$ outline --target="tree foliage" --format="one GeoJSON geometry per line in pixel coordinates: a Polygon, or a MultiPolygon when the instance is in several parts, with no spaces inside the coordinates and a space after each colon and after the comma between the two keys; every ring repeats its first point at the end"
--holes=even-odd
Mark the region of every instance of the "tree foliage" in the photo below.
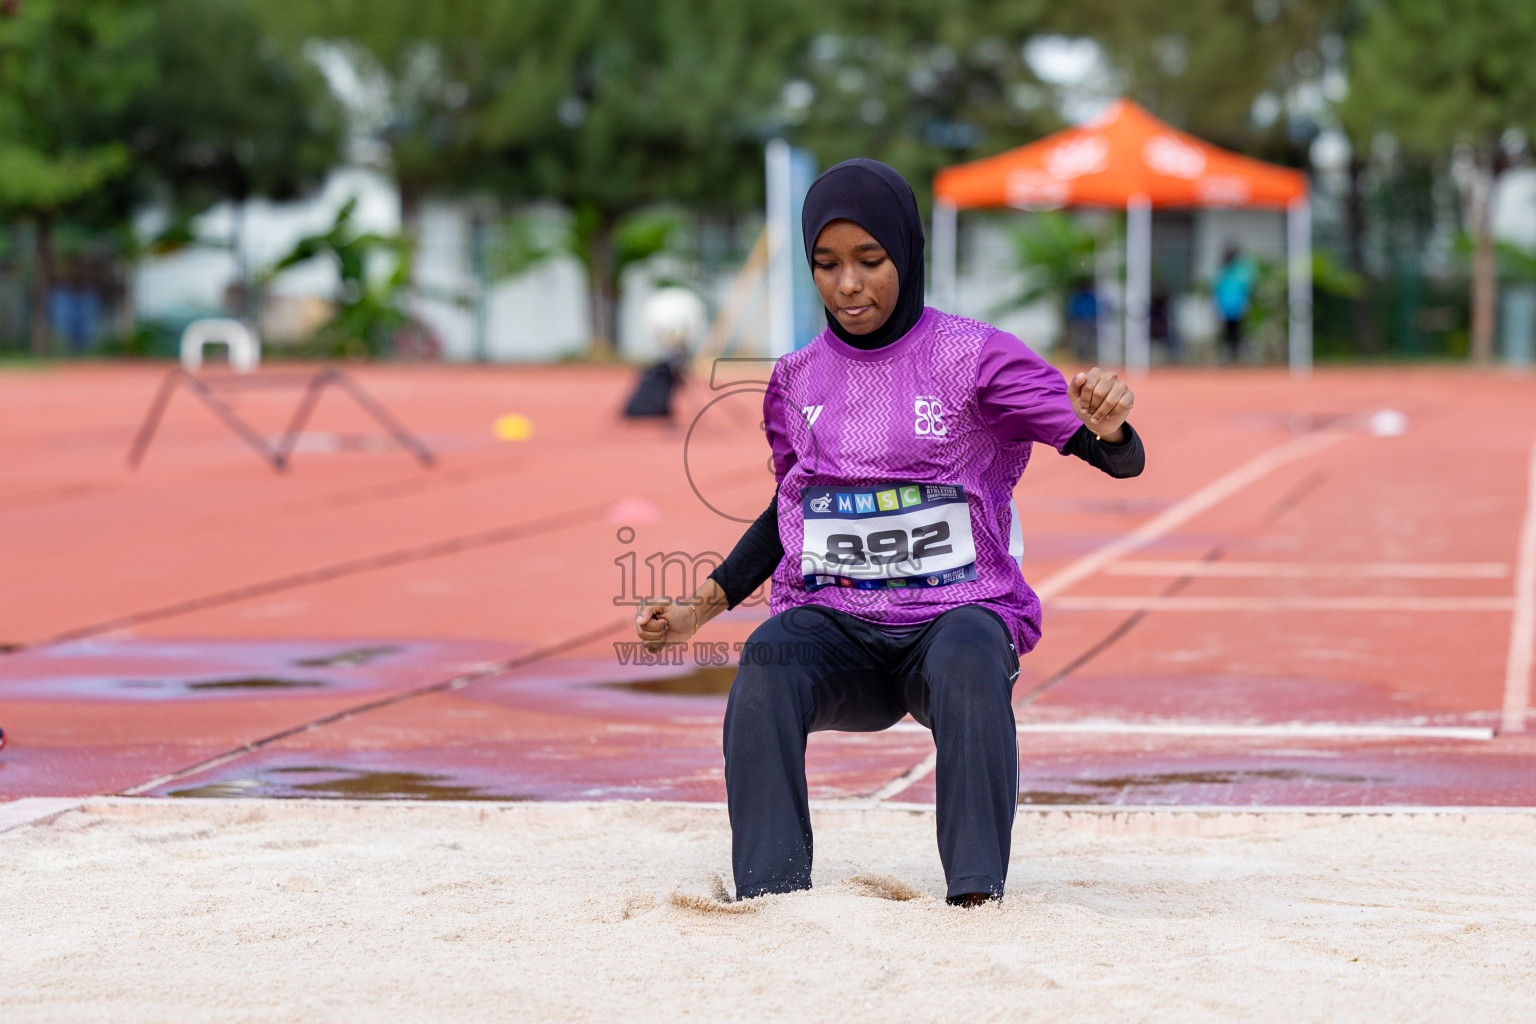
{"type": "Polygon", "coordinates": [[[380,126],[409,209],[424,192],[487,192],[508,203],[551,198],[574,211],[578,250],[588,268],[596,349],[606,352],[614,340],[619,279],[625,255],[616,249],[621,223],[650,206],[675,202],[696,211],[735,210],[760,202],[764,112],[778,94],[784,66],[807,37],[807,0],[769,0],[751,5],[729,0],[521,0],[513,4],[452,1],[426,7],[403,0],[331,0],[315,5],[305,30],[325,34],[353,58],[385,100],[380,126]]]}
{"type": "Polygon", "coordinates": [[[858,155],[884,160],[907,176],[923,200],[935,172],[943,166],[1016,147],[1060,126],[1051,104],[1051,96],[1024,59],[1024,46],[1045,21],[1048,8],[1044,0],[1031,0],[1001,5],[972,0],[935,3],[924,0],[855,0],[818,13],[809,42],[802,47],[774,110],[774,131],[813,151],[824,166],[858,155]]]}
{"type": "Polygon", "coordinates": [[[1381,0],[1371,10],[1364,30],[1354,44],[1351,56],[1351,90],[1346,112],[1362,131],[1388,131],[1405,146],[1443,160],[1457,144],[1473,147],[1480,159],[1495,162],[1503,136],[1513,128],[1529,135],[1536,130],[1536,64],[1530,57],[1536,50],[1536,5],[1507,3],[1502,0],[1381,0]]]}
{"type": "Polygon", "coordinates": [[[158,0],[149,6],[156,23],[145,48],[154,65],[154,83],[135,92],[124,113],[123,124],[144,189],[164,193],[183,209],[196,212],[224,199],[241,201],[257,195],[274,200],[289,200],[315,188],[340,157],[344,125],[340,106],[317,68],[265,30],[247,0],[158,0]]]}
{"type": "Polygon", "coordinates": [[[359,230],[352,219],[358,202],[355,196],[343,204],[328,230],[304,237],[264,275],[269,279],[287,268],[321,257],[331,262],[337,273],[336,312],[317,332],[315,342],[326,356],[389,355],[397,332],[410,322],[404,293],[410,279],[411,249],[408,239],[359,230]],[[382,259],[390,264],[385,273],[374,273],[375,262],[382,259]]]}
{"type": "Polygon", "coordinates": [[[115,119],[136,91],[152,78],[152,66],[137,49],[148,21],[134,4],[112,0],[31,0],[0,18],[0,215],[32,222],[34,242],[29,299],[32,350],[41,355],[51,348],[51,334],[45,314],[52,285],[54,221],[72,204],[88,199],[129,168],[129,151],[117,137],[115,119]]]}
{"type": "Polygon", "coordinates": [[[129,151],[116,136],[117,119],[136,92],[153,78],[153,66],[138,47],[150,22],[135,4],[110,0],[30,0],[0,19],[0,211],[15,216],[51,215],[129,169],[129,151]]]}
{"type": "Polygon", "coordinates": [[[1323,108],[1324,77],[1329,68],[1327,36],[1344,4],[1341,0],[1186,0],[1180,4],[1150,0],[1077,0],[1057,7],[1053,23],[1060,31],[1093,39],[1102,47],[1117,89],[1175,125],[1223,146],[1287,163],[1299,163],[1316,127],[1308,121],[1323,108]]]}
{"type": "Polygon", "coordinates": [[[124,258],[134,254],[126,226],[135,209],[150,199],[167,201],[187,217],[222,199],[240,201],[255,195],[287,200],[313,187],[339,158],[342,127],[338,106],[315,68],[264,33],[252,14],[254,0],[27,0],[0,11],[0,215],[34,224],[29,305],[33,349],[42,354],[51,347],[47,314],[55,264],[53,240],[56,224],[68,238],[91,234],[109,239],[124,258]]]}
{"type": "Polygon", "coordinates": [[[1492,192],[1500,174],[1508,167],[1516,140],[1528,140],[1536,130],[1536,65],[1529,57],[1536,49],[1536,4],[1507,4],[1498,0],[1382,0],[1372,7],[1351,54],[1352,86],[1345,112],[1358,137],[1387,132],[1410,152],[1446,165],[1457,152],[1464,157],[1469,171],[1463,182],[1472,244],[1472,356],[1478,363],[1492,361],[1497,298],[1497,268],[1491,221],[1492,192]]]}

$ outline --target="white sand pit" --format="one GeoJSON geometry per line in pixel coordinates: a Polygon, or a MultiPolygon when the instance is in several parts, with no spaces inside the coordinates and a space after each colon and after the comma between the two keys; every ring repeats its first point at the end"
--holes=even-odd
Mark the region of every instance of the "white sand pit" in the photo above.
{"type": "Polygon", "coordinates": [[[756,1021],[1115,1020],[1222,1021],[1527,1021],[1536,1019],[1536,819],[1529,815],[1168,817],[1038,814],[1020,816],[1007,903],[968,911],[945,906],[930,813],[827,811],[819,816],[817,890],[737,904],[721,902],[730,842],[723,810],[672,805],[511,805],[176,800],[99,803],[0,835],[0,888],[7,912],[0,933],[0,1008],[6,1021],[756,1021]]]}

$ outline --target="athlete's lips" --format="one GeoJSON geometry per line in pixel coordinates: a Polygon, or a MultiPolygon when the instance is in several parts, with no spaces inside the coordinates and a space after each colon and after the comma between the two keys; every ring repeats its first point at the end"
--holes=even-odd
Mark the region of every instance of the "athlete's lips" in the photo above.
{"type": "Polygon", "coordinates": [[[855,318],[863,314],[871,309],[871,305],[866,304],[861,306],[851,307],[839,307],[839,313],[843,315],[855,318]]]}

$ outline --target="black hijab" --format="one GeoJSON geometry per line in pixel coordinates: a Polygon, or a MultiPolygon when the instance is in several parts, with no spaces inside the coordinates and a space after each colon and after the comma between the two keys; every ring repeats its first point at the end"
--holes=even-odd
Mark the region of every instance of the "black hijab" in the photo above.
{"type": "Polygon", "coordinates": [[[861,349],[879,348],[902,337],[916,324],[924,310],[924,236],[914,193],[903,177],[888,165],[868,158],[856,158],[837,164],[819,176],[809,188],[802,207],[802,227],[806,259],[813,264],[812,251],[822,229],[834,220],[846,219],[865,229],[888,253],[898,273],[899,291],[896,306],[884,324],[866,335],[850,334],[828,309],[825,314],[829,328],[841,341],[861,349]]]}

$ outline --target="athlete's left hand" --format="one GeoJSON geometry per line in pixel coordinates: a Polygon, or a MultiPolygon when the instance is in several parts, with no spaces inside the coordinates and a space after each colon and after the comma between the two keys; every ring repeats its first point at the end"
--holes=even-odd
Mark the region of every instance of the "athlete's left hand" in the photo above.
{"type": "Polygon", "coordinates": [[[1094,367],[1089,371],[1076,373],[1068,382],[1069,395],[1074,411],[1080,420],[1102,440],[1112,443],[1120,443],[1124,438],[1123,426],[1134,404],[1134,396],[1128,385],[1113,372],[1094,367]]]}

